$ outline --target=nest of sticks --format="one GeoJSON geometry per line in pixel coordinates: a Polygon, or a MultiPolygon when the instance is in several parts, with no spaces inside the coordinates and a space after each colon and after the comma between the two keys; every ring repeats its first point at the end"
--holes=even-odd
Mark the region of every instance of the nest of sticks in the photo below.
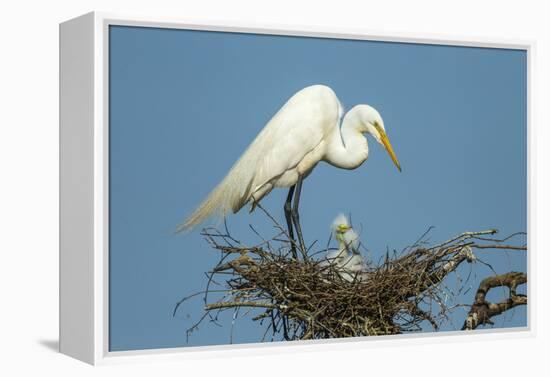
{"type": "MultiPolygon", "coordinates": [[[[503,239],[496,238],[494,229],[476,232],[466,232],[437,245],[429,246],[425,238],[430,229],[412,245],[399,252],[388,253],[378,264],[372,263],[351,279],[344,279],[332,264],[322,262],[328,247],[313,253],[312,248],[306,251],[307,258],[294,259],[291,252],[292,241],[285,230],[262,208],[272,221],[277,232],[275,236],[254,246],[244,245],[231,235],[226,226],[223,231],[215,228],[204,229],[202,234],[214,250],[221,252],[220,262],[208,273],[207,289],[184,298],[175,306],[174,315],[182,303],[201,294],[204,301],[204,315],[187,331],[189,336],[206,318],[216,322],[218,314],[226,310],[243,311],[266,328],[261,341],[268,339],[302,340],[397,334],[423,330],[422,324],[429,324],[436,332],[451,308],[448,298],[452,291],[441,282],[463,262],[470,263],[476,261],[475,249],[527,250],[525,245],[516,246],[506,243],[513,238],[526,233],[517,233],[503,239]],[[221,285],[223,289],[212,289],[213,283],[221,285]],[[214,292],[222,294],[214,299],[214,292]]],[[[490,276],[481,283],[474,301],[464,322],[463,330],[472,330],[483,324],[491,323],[490,318],[516,306],[527,304],[527,297],[516,293],[516,286],[527,283],[526,273],[511,272],[507,274],[490,276]],[[502,303],[489,303],[485,298],[488,290],[498,286],[509,287],[510,297],[502,303]]]]}

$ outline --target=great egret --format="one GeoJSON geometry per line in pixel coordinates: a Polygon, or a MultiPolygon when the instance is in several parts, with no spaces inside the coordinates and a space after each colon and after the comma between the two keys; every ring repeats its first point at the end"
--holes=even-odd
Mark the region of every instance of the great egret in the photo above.
{"type": "MultiPolygon", "coordinates": [[[[397,168],[401,171],[400,165],[387,136],[382,118],[375,108],[364,104],[355,106],[343,116],[343,107],[332,89],[324,85],[312,85],[295,93],[272,118],[233,166],[225,177],[187,219],[178,227],[178,231],[188,230],[196,226],[214,214],[224,216],[231,212],[236,214],[245,204],[250,203],[252,212],[258,202],[275,187],[290,187],[284,207],[285,215],[290,238],[294,241],[293,224],[296,231],[302,254],[306,258],[306,250],[300,226],[298,209],[303,179],[307,177],[319,161],[324,161],[336,167],[344,169],[355,169],[367,159],[369,150],[365,134],[369,134],[386,149],[397,168]]],[[[294,257],[297,258],[294,243],[291,246],[294,257]]]]}

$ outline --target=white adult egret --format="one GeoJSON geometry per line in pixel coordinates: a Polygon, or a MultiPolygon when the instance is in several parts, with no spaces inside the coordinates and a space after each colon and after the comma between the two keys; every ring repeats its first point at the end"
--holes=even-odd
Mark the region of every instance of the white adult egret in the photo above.
{"type": "MultiPolygon", "coordinates": [[[[386,149],[397,168],[402,170],[385,131],[383,120],[378,111],[367,105],[357,105],[344,115],[342,122],[343,108],[332,88],[322,85],[314,85],[302,89],[291,97],[266,125],[233,166],[225,177],[187,219],[178,227],[178,231],[191,229],[212,215],[216,214],[224,216],[231,212],[236,214],[246,203],[251,203],[251,212],[259,201],[275,187],[290,187],[284,207],[289,236],[294,239],[292,224],[296,230],[301,250],[305,258],[306,250],[299,222],[298,208],[303,179],[307,177],[319,161],[324,161],[336,167],[346,169],[355,169],[367,159],[369,150],[365,134],[369,134],[386,149]]],[[[292,244],[292,250],[295,257],[295,248],[292,244]]]]}

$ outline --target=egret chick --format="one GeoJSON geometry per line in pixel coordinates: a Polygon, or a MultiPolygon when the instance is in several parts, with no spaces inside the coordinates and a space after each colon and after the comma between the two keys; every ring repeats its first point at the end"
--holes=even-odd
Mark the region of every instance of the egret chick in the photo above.
{"type": "Polygon", "coordinates": [[[338,241],[339,245],[338,249],[334,250],[328,250],[325,259],[327,261],[323,261],[323,265],[330,264],[337,266],[341,266],[349,257],[348,246],[344,237],[346,232],[352,229],[348,222],[347,218],[343,214],[339,214],[332,223],[331,228],[335,238],[338,241]]]}
{"type": "Polygon", "coordinates": [[[331,261],[331,257],[339,272],[341,277],[348,281],[353,281],[356,277],[360,280],[360,273],[364,271],[366,266],[365,265],[364,260],[359,250],[360,244],[359,236],[351,226],[346,216],[340,213],[333,222],[332,227],[335,237],[338,242],[339,246],[337,250],[330,250],[327,254],[326,259],[331,261]]]}

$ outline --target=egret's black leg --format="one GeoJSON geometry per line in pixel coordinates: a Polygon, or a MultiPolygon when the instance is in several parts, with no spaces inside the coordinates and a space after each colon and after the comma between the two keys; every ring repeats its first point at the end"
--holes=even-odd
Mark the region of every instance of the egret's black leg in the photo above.
{"type": "Polygon", "coordinates": [[[291,246],[291,251],[294,259],[297,259],[297,255],[296,251],[294,235],[292,221],[292,208],[291,203],[295,187],[296,186],[291,186],[289,190],[287,198],[284,207],[285,216],[287,224],[291,246]]]}
{"type": "Polygon", "coordinates": [[[302,177],[300,177],[296,184],[292,212],[291,212],[298,239],[302,254],[305,261],[307,258],[307,249],[305,248],[305,244],[303,238],[300,224],[299,219],[299,204],[302,185],[302,177]]]}

